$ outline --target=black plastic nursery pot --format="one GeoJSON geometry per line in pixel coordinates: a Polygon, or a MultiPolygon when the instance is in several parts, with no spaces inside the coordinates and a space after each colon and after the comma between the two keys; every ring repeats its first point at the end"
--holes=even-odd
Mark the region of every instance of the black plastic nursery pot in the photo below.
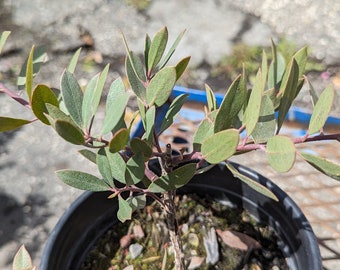
{"type": "MultiPolygon", "coordinates": [[[[321,256],[316,238],[309,223],[302,212],[289,196],[268,179],[249,169],[237,164],[233,164],[240,172],[270,189],[278,198],[278,203],[259,193],[232,175],[225,165],[219,164],[208,171],[198,175],[184,187],[178,190],[178,194],[195,193],[204,196],[208,195],[220,202],[236,207],[243,207],[258,221],[269,225],[273,228],[279,240],[278,245],[287,259],[288,266],[293,270],[318,270],[322,269],[321,256]]],[[[103,192],[97,193],[86,192],[77,199],[65,213],[51,233],[43,253],[39,270],[78,270],[87,253],[97,240],[110,228],[119,222],[116,215],[118,208],[118,201],[114,199],[107,199],[108,193],[103,192]]]]}

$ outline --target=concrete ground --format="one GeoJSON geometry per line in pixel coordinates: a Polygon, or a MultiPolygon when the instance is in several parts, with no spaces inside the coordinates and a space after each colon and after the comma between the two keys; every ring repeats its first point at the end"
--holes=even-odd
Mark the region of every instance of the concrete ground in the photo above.
{"type": "MultiPolygon", "coordinates": [[[[340,12],[340,4],[335,0],[273,1],[218,0],[214,1],[193,0],[181,1],[153,0],[145,11],[139,11],[122,1],[106,0],[70,1],[66,0],[52,1],[36,0],[0,0],[0,30],[13,30],[12,35],[4,51],[5,55],[0,61],[0,76],[13,70],[10,60],[14,59],[19,63],[23,61],[32,44],[47,44],[50,57],[49,72],[40,75],[42,80],[58,85],[59,76],[70,58],[70,51],[89,42],[80,37],[80,33],[88,33],[96,51],[102,56],[116,61],[116,66],[123,66],[115,56],[124,54],[124,48],[121,41],[120,30],[124,32],[131,45],[131,49],[141,52],[145,32],[152,34],[162,26],[167,25],[173,39],[183,28],[188,30],[176,55],[177,59],[187,55],[192,55],[191,67],[198,66],[204,62],[214,65],[223,56],[230,53],[233,45],[240,41],[250,45],[269,45],[271,36],[275,39],[283,35],[300,45],[307,44],[311,47],[314,56],[324,60],[329,68],[330,77],[323,80],[318,79],[318,86],[337,80],[336,66],[340,66],[340,22],[337,18],[340,12]]],[[[94,169],[76,153],[77,148],[69,149],[68,145],[56,136],[52,130],[47,129],[41,124],[35,123],[18,131],[0,135],[0,269],[11,269],[10,263],[15,252],[21,243],[25,243],[32,254],[35,263],[38,264],[44,244],[50,232],[63,212],[81,192],[67,187],[56,178],[54,171],[63,168],[73,168],[90,171],[94,169]]],[[[264,155],[256,152],[246,159],[239,158],[235,160],[251,167],[275,181],[297,201],[310,221],[319,240],[325,269],[340,269],[340,240],[339,183],[321,175],[300,161],[289,174],[277,175],[266,165],[264,155]]],[[[0,94],[0,115],[26,114],[24,110],[0,94]]],[[[334,160],[340,159],[335,143],[325,143],[320,146],[312,145],[312,150],[320,151],[334,160]]],[[[289,132],[300,129],[295,127],[286,127],[289,132]]],[[[339,90],[337,87],[337,98],[334,102],[339,102],[339,90]]],[[[199,79],[204,81],[206,72],[199,79]]],[[[115,77],[120,69],[113,71],[115,77]]]]}

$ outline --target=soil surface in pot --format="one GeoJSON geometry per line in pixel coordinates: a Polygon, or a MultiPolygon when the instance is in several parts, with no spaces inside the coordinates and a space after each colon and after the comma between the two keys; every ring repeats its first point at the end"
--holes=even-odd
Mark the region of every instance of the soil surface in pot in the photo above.
{"type": "MultiPolygon", "coordinates": [[[[283,270],[289,269],[283,255],[277,245],[277,239],[271,228],[257,222],[244,210],[232,208],[210,199],[206,199],[193,195],[176,196],[176,201],[179,224],[182,237],[186,269],[221,269],[258,270],[262,269],[283,270]]],[[[81,270],[121,270],[126,269],[133,270],[163,270],[174,269],[174,264],[171,246],[168,241],[168,235],[165,217],[160,206],[156,203],[153,203],[142,210],[136,212],[131,221],[118,224],[108,231],[96,244],[87,256],[85,261],[82,265],[81,270]]]]}

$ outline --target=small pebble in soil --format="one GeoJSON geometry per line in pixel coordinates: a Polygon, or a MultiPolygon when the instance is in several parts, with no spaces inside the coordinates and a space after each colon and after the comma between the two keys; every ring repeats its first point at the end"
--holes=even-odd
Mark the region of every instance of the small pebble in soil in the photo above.
{"type": "Polygon", "coordinates": [[[216,233],[214,228],[211,228],[204,237],[204,244],[207,256],[206,257],[206,262],[207,264],[211,264],[213,265],[217,263],[219,259],[219,255],[218,244],[216,233]]]}
{"type": "Polygon", "coordinates": [[[137,243],[133,244],[132,243],[129,247],[129,254],[132,259],[134,259],[138,257],[141,253],[143,249],[143,246],[137,243]]]}

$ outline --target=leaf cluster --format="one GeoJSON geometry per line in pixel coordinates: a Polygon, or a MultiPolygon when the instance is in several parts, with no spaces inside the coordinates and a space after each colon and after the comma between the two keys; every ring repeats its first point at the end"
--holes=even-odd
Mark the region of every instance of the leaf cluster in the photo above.
{"type": "MultiPolygon", "coordinates": [[[[253,86],[249,84],[245,68],[227,90],[222,103],[218,106],[213,90],[206,84],[206,93],[207,101],[204,119],[198,126],[193,139],[193,151],[189,153],[182,151],[174,154],[170,144],[163,147],[159,139],[160,134],[171,126],[187,99],[187,93],[172,99],[172,89],[187,67],[190,57],[184,58],[174,65],[168,64],[185,32],[180,33],[173,44],[168,45],[168,31],[165,26],[157,32],[153,38],[146,34],[143,60],[129,49],[128,43],[123,35],[126,52],[125,67],[129,86],[138,102],[138,109],[130,121],[125,118],[126,109],[131,95],[122,78],[118,78],[111,83],[105,102],[105,116],[96,131],[93,126],[98,111],[109,69],[109,65],[91,79],[84,90],[80,87],[75,72],[80,53],[80,48],[74,55],[61,77],[60,89],[52,88],[45,84],[34,85],[34,77],[43,61],[45,53],[33,47],[20,74],[18,85],[26,89],[27,101],[5,87],[0,88],[6,94],[28,108],[34,116],[33,120],[0,117],[0,131],[7,131],[38,120],[44,124],[53,128],[57,134],[69,143],[84,146],[79,152],[90,161],[97,165],[100,176],[74,170],[62,170],[57,172],[58,177],[67,184],[76,188],[93,191],[112,191],[110,198],[117,197],[119,202],[118,218],[122,221],[130,219],[133,211],[144,207],[148,195],[164,205],[164,201],[157,194],[173,191],[186,184],[198,172],[205,169],[204,163],[216,164],[224,161],[231,172],[237,177],[258,191],[272,198],[277,199],[270,191],[258,184],[228,163],[228,159],[234,155],[243,154],[253,150],[263,150],[267,155],[269,164],[278,172],[285,172],[291,169],[298,155],[321,172],[338,180],[340,179],[340,166],[321,157],[299,152],[295,144],[327,139],[340,140],[340,134],[327,135],[323,134],[323,127],[330,111],[334,97],[334,90],[330,85],[318,97],[310,86],[314,109],[306,135],[301,138],[293,139],[279,134],[291,106],[307,79],[304,75],[307,59],[307,48],[305,47],[293,54],[287,63],[273,42],[270,58],[264,51],[261,65],[257,72],[253,86]],[[134,136],[134,121],[139,116],[143,131],[140,137],[134,136]],[[150,162],[156,160],[162,169],[158,172],[150,166],[150,162]]],[[[4,32],[0,40],[0,51],[9,34],[4,32]]]]}

